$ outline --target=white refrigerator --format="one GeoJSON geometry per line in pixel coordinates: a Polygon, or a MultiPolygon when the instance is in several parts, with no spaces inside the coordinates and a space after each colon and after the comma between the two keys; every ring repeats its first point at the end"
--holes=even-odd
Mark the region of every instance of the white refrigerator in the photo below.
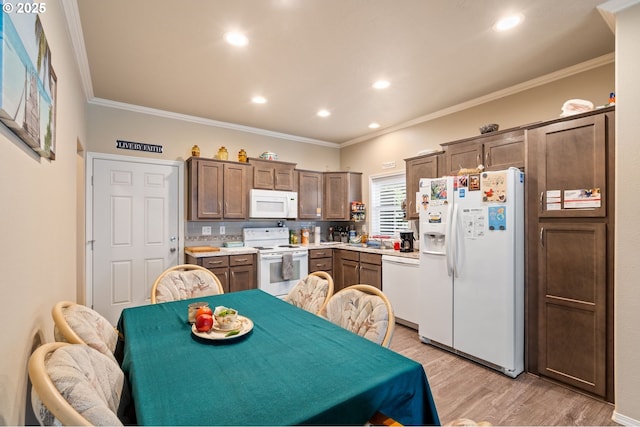
{"type": "Polygon", "coordinates": [[[420,180],[419,204],[420,214],[419,232],[421,281],[419,291],[420,305],[419,334],[422,341],[444,348],[498,370],[514,378],[524,370],[524,174],[514,167],[507,170],[420,180]]]}

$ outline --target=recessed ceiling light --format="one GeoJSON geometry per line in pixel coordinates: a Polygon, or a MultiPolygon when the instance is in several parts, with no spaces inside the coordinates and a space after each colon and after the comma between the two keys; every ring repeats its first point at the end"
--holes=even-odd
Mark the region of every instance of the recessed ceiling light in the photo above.
{"type": "Polygon", "coordinates": [[[261,96],[255,96],[253,97],[252,97],[251,101],[256,104],[263,104],[267,103],[267,99],[265,97],[261,96]]]}
{"type": "Polygon", "coordinates": [[[368,125],[368,127],[371,129],[376,129],[380,127],[380,124],[375,122],[373,122],[368,125]]]}
{"type": "Polygon", "coordinates": [[[239,32],[227,32],[224,36],[225,40],[230,44],[236,46],[245,46],[247,45],[249,41],[247,37],[243,34],[239,32]]]}
{"type": "Polygon", "coordinates": [[[494,30],[499,32],[508,30],[513,28],[520,24],[524,20],[524,16],[521,14],[515,14],[517,15],[512,15],[502,18],[495,23],[493,27],[494,30]]]}
{"type": "Polygon", "coordinates": [[[390,86],[390,82],[386,80],[379,80],[375,82],[374,82],[372,86],[376,89],[384,89],[389,87],[390,86]]]}
{"type": "Polygon", "coordinates": [[[317,115],[321,117],[326,117],[330,116],[331,113],[327,110],[326,109],[322,109],[317,112],[317,115]]]}

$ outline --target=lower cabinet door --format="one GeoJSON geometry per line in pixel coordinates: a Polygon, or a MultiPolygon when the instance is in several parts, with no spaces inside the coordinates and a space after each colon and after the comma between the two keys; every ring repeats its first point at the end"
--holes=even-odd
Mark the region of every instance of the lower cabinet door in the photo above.
{"type": "Polygon", "coordinates": [[[246,265],[242,266],[229,267],[229,284],[230,292],[252,289],[257,288],[256,279],[256,269],[255,265],[246,265]]]}
{"type": "Polygon", "coordinates": [[[223,287],[225,293],[226,293],[230,292],[229,283],[229,268],[227,267],[222,267],[220,268],[216,268],[210,269],[217,277],[220,281],[223,287]]]}
{"type": "Polygon", "coordinates": [[[360,278],[359,283],[366,284],[373,286],[379,289],[382,289],[382,266],[373,264],[365,263],[360,262],[360,278]]]}
{"type": "Polygon", "coordinates": [[[607,348],[606,305],[607,286],[606,259],[606,224],[599,223],[559,224],[541,223],[539,249],[539,326],[538,361],[540,374],[600,396],[606,396],[607,348]]]}

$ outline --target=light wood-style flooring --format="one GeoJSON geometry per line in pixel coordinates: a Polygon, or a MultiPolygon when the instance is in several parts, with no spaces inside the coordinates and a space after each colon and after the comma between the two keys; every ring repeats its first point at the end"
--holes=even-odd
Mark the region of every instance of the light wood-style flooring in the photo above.
{"type": "Polygon", "coordinates": [[[496,426],[613,426],[617,425],[611,418],[614,407],[610,404],[573,391],[530,374],[524,373],[513,379],[483,366],[427,344],[420,341],[416,330],[397,324],[391,345],[391,349],[420,363],[424,366],[442,424],[447,424],[458,418],[468,418],[477,422],[486,421],[496,426]]]}

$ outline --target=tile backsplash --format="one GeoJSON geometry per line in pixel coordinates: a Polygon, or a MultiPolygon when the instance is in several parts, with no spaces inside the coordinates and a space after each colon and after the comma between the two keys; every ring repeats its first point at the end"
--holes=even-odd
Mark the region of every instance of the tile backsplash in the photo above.
{"type": "MultiPolygon", "coordinates": [[[[198,245],[222,246],[227,241],[243,241],[242,232],[243,228],[272,227],[278,227],[278,221],[240,221],[236,222],[228,221],[207,222],[203,221],[187,221],[185,233],[185,246],[197,244],[198,245]],[[220,233],[222,226],[224,234],[220,233]],[[210,230],[210,235],[204,234],[210,230]]],[[[321,239],[326,240],[329,225],[349,225],[349,222],[310,221],[282,221],[284,226],[299,233],[301,228],[306,227],[313,231],[317,225],[321,228],[321,239]]],[[[360,231],[361,225],[357,225],[356,230],[360,231]]]]}

